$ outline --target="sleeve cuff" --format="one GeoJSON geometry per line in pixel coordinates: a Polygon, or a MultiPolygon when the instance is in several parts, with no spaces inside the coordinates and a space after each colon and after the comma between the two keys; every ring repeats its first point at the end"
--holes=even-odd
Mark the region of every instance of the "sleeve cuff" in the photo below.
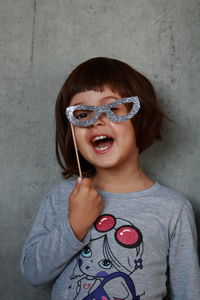
{"type": "Polygon", "coordinates": [[[60,226],[62,227],[62,231],[63,233],[64,239],[69,246],[69,243],[71,247],[75,252],[79,251],[86,245],[90,242],[90,236],[91,238],[90,229],[82,241],[79,241],[76,237],[70,225],[67,217],[64,217],[62,221],[61,219],[61,223],[60,226]]]}

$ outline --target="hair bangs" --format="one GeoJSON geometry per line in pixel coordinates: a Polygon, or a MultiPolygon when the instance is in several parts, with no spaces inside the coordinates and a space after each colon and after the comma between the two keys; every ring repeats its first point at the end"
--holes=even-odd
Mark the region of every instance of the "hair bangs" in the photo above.
{"type": "Polygon", "coordinates": [[[109,87],[112,91],[116,92],[123,97],[127,96],[127,82],[126,78],[123,73],[123,69],[122,71],[114,60],[108,60],[100,58],[98,59],[92,59],[88,61],[81,64],[73,71],[68,79],[68,96],[71,100],[75,94],[86,91],[91,90],[103,92],[105,86],[109,87]]]}

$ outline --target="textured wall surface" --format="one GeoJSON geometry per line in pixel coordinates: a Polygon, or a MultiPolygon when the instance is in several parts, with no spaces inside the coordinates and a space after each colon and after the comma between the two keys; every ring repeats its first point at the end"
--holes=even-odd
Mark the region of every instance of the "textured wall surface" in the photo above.
{"type": "Polygon", "coordinates": [[[163,109],[174,122],[166,122],[164,129],[164,141],[156,144],[142,155],[142,162],[145,170],[155,179],[181,192],[189,198],[194,208],[198,227],[200,223],[200,199],[199,195],[200,179],[200,138],[199,134],[200,122],[200,22],[200,0],[100,0],[8,0],[1,1],[0,20],[1,45],[0,54],[1,61],[0,78],[0,164],[1,174],[0,185],[1,189],[0,200],[0,234],[1,238],[0,255],[0,299],[33,300],[49,299],[49,289],[45,287],[36,288],[30,287],[20,274],[19,261],[22,246],[30,230],[43,196],[60,178],[59,168],[56,162],[54,150],[54,105],[57,94],[67,74],[79,63],[94,56],[107,56],[124,60],[149,77],[155,86],[163,109]]]}

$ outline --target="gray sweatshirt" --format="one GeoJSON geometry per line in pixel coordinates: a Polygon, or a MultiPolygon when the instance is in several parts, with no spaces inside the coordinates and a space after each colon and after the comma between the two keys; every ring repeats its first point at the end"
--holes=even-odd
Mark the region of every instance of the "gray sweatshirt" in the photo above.
{"type": "Polygon", "coordinates": [[[104,300],[110,299],[143,300],[162,300],[166,294],[166,282],[168,277],[173,300],[200,300],[200,272],[197,251],[197,238],[193,212],[189,201],[180,194],[157,183],[144,191],[118,194],[98,190],[104,201],[104,209],[82,242],[76,239],[67,218],[68,212],[68,198],[75,184],[75,179],[64,180],[47,194],[43,201],[30,234],[24,246],[21,261],[21,267],[24,275],[32,285],[38,285],[52,281],[52,299],[57,300],[67,299],[104,300]]]}

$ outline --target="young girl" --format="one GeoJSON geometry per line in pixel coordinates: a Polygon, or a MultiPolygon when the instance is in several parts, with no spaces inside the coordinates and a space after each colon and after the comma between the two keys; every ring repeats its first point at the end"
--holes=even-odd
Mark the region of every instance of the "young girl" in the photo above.
{"type": "Polygon", "coordinates": [[[160,129],[164,115],[158,105],[154,89],[148,79],[125,63],[115,59],[99,57],[88,60],[77,67],[66,80],[58,96],[56,107],[56,150],[58,161],[63,170],[64,180],[49,192],[43,202],[23,251],[21,263],[24,276],[35,286],[52,281],[52,299],[78,299],[105,300],[110,299],[144,300],[162,300],[167,292],[166,283],[169,276],[171,298],[177,300],[197,300],[200,296],[200,273],[198,261],[195,223],[191,206],[186,198],[154,181],[145,174],[139,165],[139,154],[153,143],[157,139],[161,139],[160,129]],[[76,157],[76,146],[79,152],[76,157]]]}

